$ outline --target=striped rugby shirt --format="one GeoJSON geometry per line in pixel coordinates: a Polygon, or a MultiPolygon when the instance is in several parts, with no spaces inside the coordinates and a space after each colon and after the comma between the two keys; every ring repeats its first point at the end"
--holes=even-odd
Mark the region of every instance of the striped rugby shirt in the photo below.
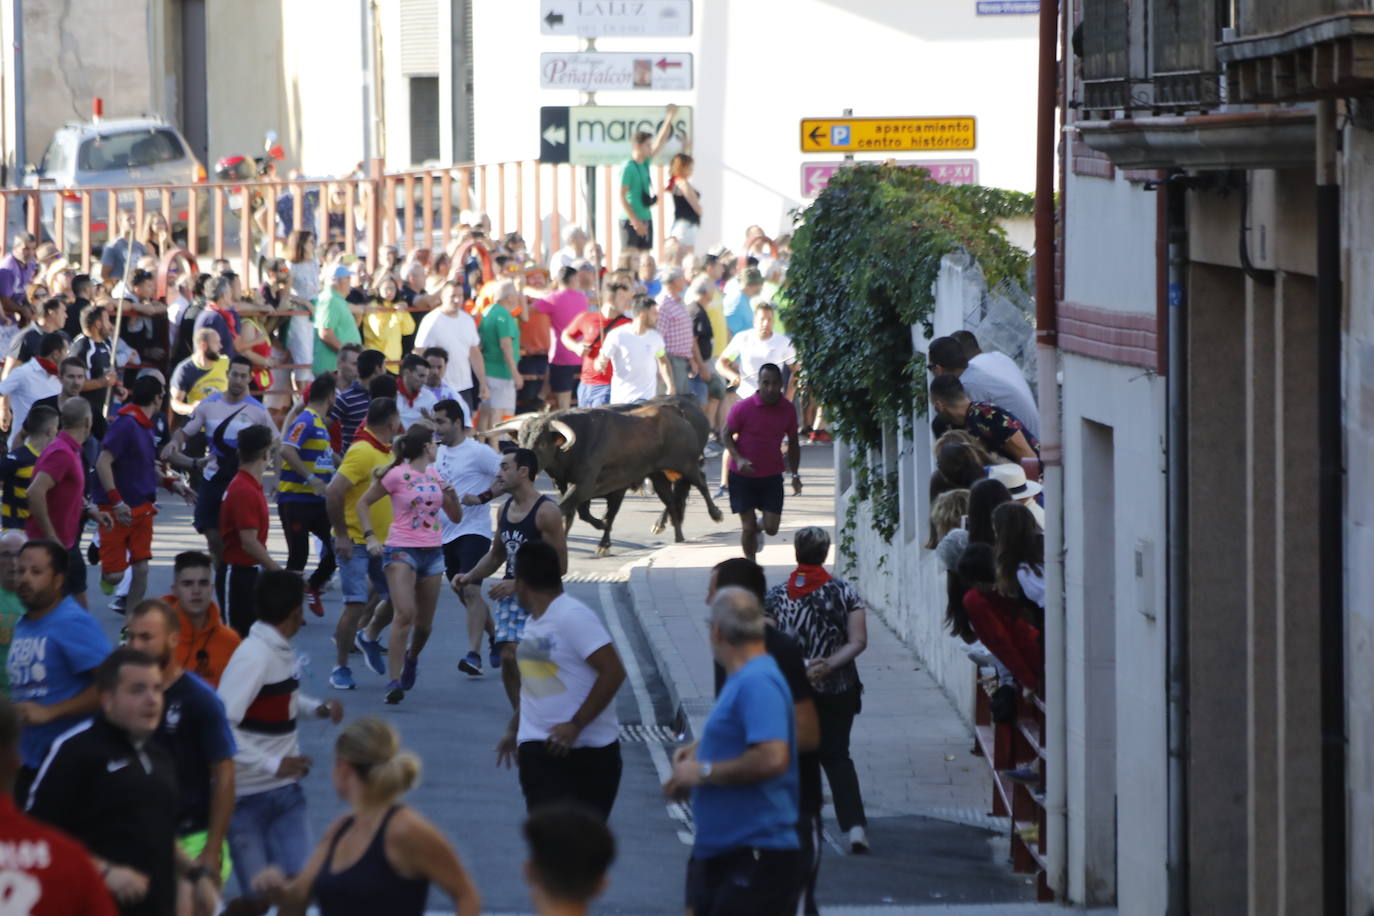
{"type": "Polygon", "coordinates": [[[22,529],[29,516],[27,493],[39,454],[29,443],[25,442],[0,459],[0,478],[3,482],[3,487],[0,491],[0,525],[5,529],[22,529]]]}
{"type": "MultiPolygon", "coordinates": [[[[327,482],[331,479],[334,470],[330,436],[326,425],[318,414],[306,407],[297,418],[282,443],[294,447],[305,465],[313,471],[312,476],[327,482]]],[[[323,502],[323,496],[315,495],[308,480],[295,471],[287,462],[283,460],[278,491],[278,503],[286,501],[308,501],[323,502]]]]}

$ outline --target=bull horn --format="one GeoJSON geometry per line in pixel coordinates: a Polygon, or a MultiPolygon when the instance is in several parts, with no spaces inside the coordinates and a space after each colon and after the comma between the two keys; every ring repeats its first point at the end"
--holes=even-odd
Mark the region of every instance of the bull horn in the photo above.
{"type": "Polygon", "coordinates": [[[576,442],[576,434],[570,426],[561,420],[554,419],[550,421],[551,426],[564,437],[565,441],[560,447],[560,450],[566,452],[571,450],[574,446],[576,442]]]}

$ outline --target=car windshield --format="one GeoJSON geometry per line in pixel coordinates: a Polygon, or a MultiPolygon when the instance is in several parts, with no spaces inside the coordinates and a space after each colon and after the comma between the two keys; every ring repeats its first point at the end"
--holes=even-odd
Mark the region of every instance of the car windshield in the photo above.
{"type": "Polygon", "coordinates": [[[162,129],[150,129],[125,132],[87,139],[81,144],[78,157],[78,169],[83,172],[95,172],[141,168],[179,160],[186,156],[181,144],[173,131],[162,129]]]}
{"type": "Polygon", "coordinates": [[[60,137],[55,137],[48,146],[40,162],[39,171],[45,175],[51,175],[66,172],[70,166],[69,147],[60,137]]]}

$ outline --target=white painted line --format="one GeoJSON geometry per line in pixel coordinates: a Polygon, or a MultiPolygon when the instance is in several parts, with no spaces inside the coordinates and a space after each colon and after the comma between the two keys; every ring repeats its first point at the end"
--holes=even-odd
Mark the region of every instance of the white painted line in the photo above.
{"type": "MultiPolygon", "coordinates": [[[[657,724],[652,701],[634,650],[619,620],[620,611],[610,584],[604,582],[599,585],[599,595],[603,608],[607,626],[613,641],[618,648],[626,675],[637,704],[641,722],[648,727],[657,724]]],[[[671,776],[671,766],[665,749],[659,742],[650,740],[646,744],[661,785],[671,776]]],[[[677,802],[666,806],[669,818],[685,824],[685,818],[677,802]]],[[[679,829],[677,833],[678,839],[686,845],[692,845],[692,835],[689,830],[679,829]]]]}

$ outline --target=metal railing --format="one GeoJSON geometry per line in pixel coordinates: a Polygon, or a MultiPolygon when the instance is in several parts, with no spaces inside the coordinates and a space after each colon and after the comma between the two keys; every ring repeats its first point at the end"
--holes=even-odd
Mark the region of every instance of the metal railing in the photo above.
{"type": "MultiPolygon", "coordinates": [[[[473,164],[385,173],[376,159],[366,175],[181,185],[140,185],[97,187],[0,189],[0,226],[9,226],[15,217],[37,238],[55,242],[73,265],[88,274],[104,246],[119,238],[119,221],[110,215],[127,209],[141,227],[147,213],[161,212],[176,245],[200,259],[207,255],[237,261],[242,275],[255,280],[259,254],[280,255],[279,250],[262,251],[265,238],[284,240],[285,228],[313,228],[321,245],[337,240],[347,253],[363,255],[375,266],[382,246],[395,245],[403,252],[447,248],[466,210],[487,213],[496,237],[515,231],[525,239],[530,256],[541,265],[561,246],[562,229],[572,222],[594,231],[606,267],[613,267],[620,253],[618,169],[607,165],[593,169],[528,161],[473,164]]],[[[661,258],[667,225],[666,193],[660,193],[656,209],[657,251],[661,258]]],[[[658,187],[665,185],[667,169],[657,166],[658,187]]]]}

